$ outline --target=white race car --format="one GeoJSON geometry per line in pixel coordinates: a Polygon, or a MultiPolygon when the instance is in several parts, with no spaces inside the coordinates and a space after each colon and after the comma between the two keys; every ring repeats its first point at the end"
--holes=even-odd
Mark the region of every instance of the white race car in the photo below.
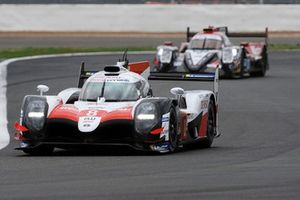
{"type": "Polygon", "coordinates": [[[266,28],[265,32],[229,32],[227,27],[210,27],[203,29],[203,32],[191,32],[187,28],[187,42],[183,42],[179,49],[170,42],[165,42],[165,44],[157,47],[157,52],[154,61],[154,66],[152,73],[161,72],[188,73],[195,73],[214,72],[216,68],[220,68],[220,75],[224,77],[241,78],[246,74],[250,74],[252,76],[264,76],[266,72],[269,68],[267,48],[268,46],[268,29],[266,28]],[[233,45],[229,39],[235,37],[264,38],[265,42],[243,42],[238,45],[233,45]]]}
{"type": "MultiPolygon", "coordinates": [[[[109,145],[126,145],[139,150],[147,150],[159,152],[173,152],[179,147],[185,144],[197,141],[204,147],[210,147],[215,137],[219,136],[218,125],[218,70],[213,74],[187,74],[179,79],[200,80],[214,81],[214,91],[202,90],[186,91],[178,87],[170,89],[175,98],[159,97],[154,97],[148,81],[150,68],[148,61],[135,63],[124,61],[111,66],[106,66],[103,71],[85,71],[82,65],[78,88],[65,89],[55,96],[47,96],[43,94],[50,89],[44,85],[38,85],[39,95],[28,95],[24,98],[19,121],[15,125],[16,133],[15,138],[20,141],[20,145],[17,149],[33,155],[40,155],[51,154],[55,147],[65,149],[77,147],[109,145]]],[[[156,76],[151,79],[170,79],[164,76],[156,76]]]]}

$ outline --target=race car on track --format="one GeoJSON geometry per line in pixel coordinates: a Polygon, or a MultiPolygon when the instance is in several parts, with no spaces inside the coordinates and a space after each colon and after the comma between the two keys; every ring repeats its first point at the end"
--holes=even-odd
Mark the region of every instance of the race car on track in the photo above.
{"type": "Polygon", "coordinates": [[[210,27],[203,29],[203,32],[196,33],[192,32],[187,27],[187,42],[184,42],[179,49],[170,42],[165,42],[164,45],[158,46],[156,55],[154,59],[154,68],[150,71],[159,72],[190,72],[194,73],[201,72],[213,72],[218,66],[220,69],[220,76],[236,78],[240,78],[244,76],[245,73],[255,76],[264,76],[268,68],[269,70],[267,47],[268,30],[266,28],[265,32],[259,33],[261,32],[229,32],[227,27],[210,27]],[[257,38],[262,37],[266,40],[263,42],[243,42],[239,45],[233,45],[229,39],[229,37],[246,37],[248,38],[253,37],[257,38]]]}
{"type": "Polygon", "coordinates": [[[15,138],[20,141],[20,147],[16,148],[32,155],[44,155],[51,154],[55,148],[65,149],[79,147],[109,145],[126,145],[138,150],[153,151],[162,153],[173,152],[179,147],[185,144],[198,141],[204,147],[210,147],[215,137],[219,136],[218,127],[218,70],[211,74],[183,74],[174,78],[157,74],[149,78],[150,67],[148,61],[133,63],[123,61],[111,66],[105,66],[103,71],[86,71],[82,64],[78,88],[69,88],[62,91],[56,96],[47,96],[43,94],[50,89],[44,85],[38,85],[39,95],[28,95],[24,97],[20,115],[20,121],[15,123],[16,134],[15,138]],[[185,91],[181,88],[176,87],[169,90],[175,98],[159,97],[154,97],[147,78],[158,79],[170,79],[204,81],[214,81],[214,91],[206,90],[185,91]]]}

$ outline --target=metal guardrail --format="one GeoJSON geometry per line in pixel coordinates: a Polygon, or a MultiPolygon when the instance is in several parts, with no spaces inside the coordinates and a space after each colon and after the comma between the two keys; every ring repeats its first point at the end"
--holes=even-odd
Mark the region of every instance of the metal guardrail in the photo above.
{"type": "Polygon", "coordinates": [[[0,0],[0,4],[143,4],[147,2],[173,3],[184,4],[300,4],[300,0],[0,0]]]}

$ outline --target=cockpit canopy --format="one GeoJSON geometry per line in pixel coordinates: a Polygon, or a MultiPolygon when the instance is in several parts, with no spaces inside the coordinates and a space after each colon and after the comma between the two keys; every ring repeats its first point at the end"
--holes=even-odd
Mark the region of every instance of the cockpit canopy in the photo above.
{"type": "Polygon", "coordinates": [[[220,49],[224,47],[232,46],[231,42],[225,34],[220,32],[216,32],[212,33],[204,33],[196,34],[191,40],[189,44],[189,49],[220,49]]]}
{"type": "Polygon", "coordinates": [[[98,98],[104,97],[105,101],[108,102],[131,101],[135,101],[142,97],[147,96],[147,92],[149,89],[149,85],[145,80],[131,75],[134,73],[128,72],[121,74],[117,75],[113,75],[97,74],[86,81],[82,89],[80,96],[80,101],[97,101],[98,98]]]}
{"type": "Polygon", "coordinates": [[[222,48],[222,40],[221,36],[217,35],[209,34],[204,34],[200,35],[197,35],[191,39],[189,48],[192,49],[218,49],[222,48]]]}

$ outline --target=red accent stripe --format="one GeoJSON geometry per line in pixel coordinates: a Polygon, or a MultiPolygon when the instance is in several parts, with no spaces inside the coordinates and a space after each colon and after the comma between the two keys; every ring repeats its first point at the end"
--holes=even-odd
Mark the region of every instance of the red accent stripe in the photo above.
{"type": "MultiPolygon", "coordinates": [[[[86,116],[88,116],[88,112],[92,110],[85,110],[79,111],[75,106],[71,105],[64,105],[56,108],[51,112],[48,118],[50,119],[53,118],[68,119],[77,122],[79,121],[79,117],[86,116]]],[[[128,108],[124,108],[110,112],[103,110],[92,109],[94,110],[92,111],[96,111],[98,117],[101,117],[101,122],[118,119],[125,119],[132,120],[132,107],[126,107],[128,108]]]]}
{"type": "Polygon", "coordinates": [[[25,137],[20,133],[16,133],[14,138],[19,141],[22,141],[29,140],[29,139],[25,137]]]}
{"type": "Polygon", "coordinates": [[[150,134],[156,135],[154,134],[160,134],[163,130],[165,128],[162,127],[157,129],[156,129],[150,132],[150,134]]]}
{"type": "Polygon", "coordinates": [[[207,132],[207,128],[208,124],[207,125],[208,121],[208,113],[206,113],[203,115],[202,116],[200,124],[199,133],[199,137],[202,138],[206,136],[207,132]]]}
{"type": "Polygon", "coordinates": [[[187,120],[188,122],[187,118],[187,114],[185,112],[181,112],[181,128],[180,126],[181,134],[181,140],[183,140],[183,141],[187,139],[187,126],[188,128],[187,120]]]}
{"type": "Polygon", "coordinates": [[[15,125],[14,126],[17,131],[19,131],[23,132],[28,131],[28,127],[27,129],[26,127],[21,125],[19,122],[15,122],[15,125]]]}
{"type": "Polygon", "coordinates": [[[61,118],[68,119],[73,121],[78,122],[78,114],[79,112],[77,108],[73,105],[59,105],[51,112],[48,118],[50,119],[53,118],[61,118]]]}
{"type": "Polygon", "coordinates": [[[134,72],[141,75],[146,69],[150,66],[149,61],[143,61],[141,62],[129,63],[129,71],[134,72]]]}

